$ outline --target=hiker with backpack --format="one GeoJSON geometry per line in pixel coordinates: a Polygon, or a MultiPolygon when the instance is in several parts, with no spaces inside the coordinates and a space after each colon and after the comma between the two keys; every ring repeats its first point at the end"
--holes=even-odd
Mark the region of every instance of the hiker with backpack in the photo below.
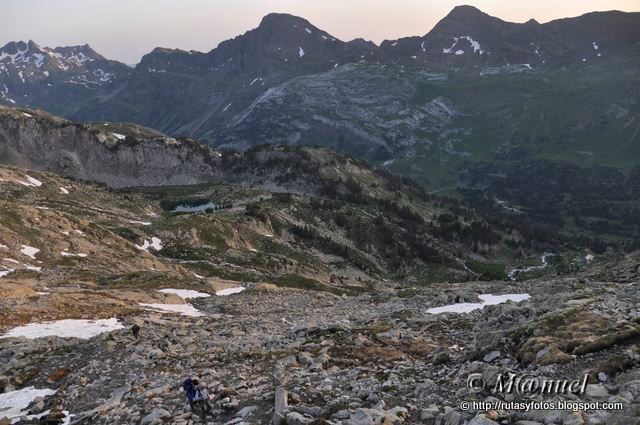
{"type": "Polygon", "coordinates": [[[192,412],[200,417],[203,424],[205,423],[205,418],[207,414],[212,415],[212,406],[209,397],[208,391],[205,384],[200,382],[196,379],[188,378],[183,383],[183,388],[185,392],[187,400],[190,406],[192,412]]]}

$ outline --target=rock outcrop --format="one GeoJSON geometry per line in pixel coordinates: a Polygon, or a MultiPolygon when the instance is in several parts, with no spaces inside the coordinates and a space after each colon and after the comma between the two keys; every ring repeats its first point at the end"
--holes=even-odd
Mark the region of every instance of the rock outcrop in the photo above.
{"type": "Polygon", "coordinates": [[[111,187],[183,185],[215,181],[220,177],[220,155],[212,149],[187,139],[178,140],[140,126],[121,124],[80,124],[64,120],[39,111],[23,110],[0,107],[0,162],[27,168],[54,172],[62,176],[103,183],[111,187]]]}

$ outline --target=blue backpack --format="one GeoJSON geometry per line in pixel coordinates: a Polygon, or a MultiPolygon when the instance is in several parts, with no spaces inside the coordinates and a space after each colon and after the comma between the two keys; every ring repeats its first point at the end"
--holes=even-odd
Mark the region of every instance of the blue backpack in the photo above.
{"type": "Polygon", "coordinates": [[[186,396],[189,401],[193,401],[196,397],[196,389],[191,378],[187,378],[183,383],[183,389],[185,390],[186,396]]]}

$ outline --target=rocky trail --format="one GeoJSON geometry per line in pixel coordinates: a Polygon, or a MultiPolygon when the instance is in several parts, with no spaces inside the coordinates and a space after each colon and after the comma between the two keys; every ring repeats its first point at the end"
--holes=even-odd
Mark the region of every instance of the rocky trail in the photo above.
{"type": "MultiPolygon", "coordinates": [[[[37,398],[23,414],[64,411],[71,412],[67,424],[123,424],[200,423],[191,414],[180,383],[193,376],[208,384],[216,405],[207,423],[241,424],[274,423],[301,424],[317,423],[368,424],[378,423],[477,424],[638,424],[640,387],[639,352],[640,326],[636,283],[607,283],[586,278],[560,278],[550,280],[442,285],[427,289],[394,289],[354,297],[338,296],[330,293],[278,288],[267,284],[253,285],[239,294],[188,299],[203,315],[199,317],[144,311],[121,317],[122,328],[88,339],[50,337],[33,339],[19,338],[0,339],[0,383],[5,393],[29,386],[57,391],[52,396],[37,398]],[[464,400],[495,401],[489,390],[500,374],[511,372],[557,379],[575,379],[589,373],[591,381],[583,398],[593,401],[621,402],[625,410],[565,411],[462,411],[458,405],[464,400]],[[428,307],[478,301],[478,293],[522,293],[530,293],[530,300],[492,305],[464,314],[428,314],[428,307]],[[480,373],[487,382],[487,389],[476,395],[467,389],[466,380],[471,373],[480,373]],[[137,339],[131,331],[134,325],[141,327],[137,339]],[[571,347],[562,344],[571,339],[571,347]]],[[[25,419],[17,423],[36,423],[25,419]]]]}

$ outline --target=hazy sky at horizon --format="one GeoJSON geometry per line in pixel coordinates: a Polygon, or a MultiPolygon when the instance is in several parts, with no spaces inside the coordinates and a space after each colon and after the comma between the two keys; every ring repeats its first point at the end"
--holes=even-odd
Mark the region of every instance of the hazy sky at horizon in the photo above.
{"type": "Polygon", "coordinates": [[[284,12],[304,17],[316,26],[343,40],[362,37],[379,43],[383,40],[425,34],[456,5],[467,4],[475,6],[487,13],[507,21],[524,22],[531,18],[544,22],[565,17],[577,16],[587,12],[609,10],[640,11],[640,0],[538,0],[534,2],[517,0],[267,0],[18,0],[2,0],[3,19],[0,28],[0,46],[12,41],[32,39],[41,45],[53,47],[65,45],[89,44],[98,52],[109,58],[133,64],[157,46],[189,50],[210,51],[222,41],[239,35],[257,26],[263,16],[271,12],[284,12]]]}

